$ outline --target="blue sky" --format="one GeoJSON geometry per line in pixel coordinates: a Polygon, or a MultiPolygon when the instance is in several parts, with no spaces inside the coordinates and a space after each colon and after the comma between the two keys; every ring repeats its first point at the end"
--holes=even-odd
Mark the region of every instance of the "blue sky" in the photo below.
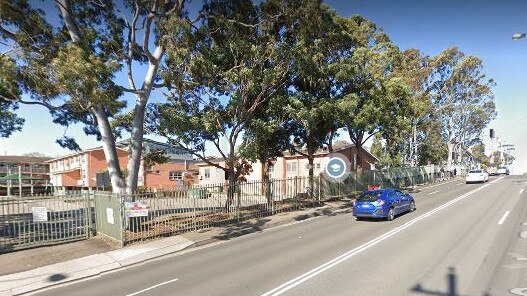
{"type": "MultiPolygon", "coordinates": [[[[463,52],[480,57],[484,62],[485,73],[496,80],[497,85],[494,89],[496,100],[498,116],[489,126],[494,129],[501,140],[516,147],[515,155],[517,159],[512,169],[516,173],[527,171],[527,128],[527,101],[525,97],[527,81],[527,40],[511,41],[511,35],[517,32],[527,32],[527,1],[515,0],[488,1],[466,0],[419,1],[401,0],[368,0],[338,1],[325,1],[340,14],[346,16],[361,14],[378,24],[401,49],[417,48],[428,55],[434,55],[451,46],[456,46],[463,52]]],[[[20,110],[20,115],[26,118],[26,124],[24,130],[7,139],[0,139],[0,153],[16,155],[35,151],[54,156],[70,153],[55,144],[55,139],[61,137],[65,131],[64,127],[53,125],[50,117],[44,109],[33,106],[29,107],[23,106],[20,110]]],[[[65,133],[76,137],[82,148],[88,148],[99,145],[94,138],[85,136],[80,126],[72,126],[65,133]]],[[[487,129],[482,136],[490,147],[487,129]]],[[[139,78],[143,73],[138,73],[139,78]]]]}

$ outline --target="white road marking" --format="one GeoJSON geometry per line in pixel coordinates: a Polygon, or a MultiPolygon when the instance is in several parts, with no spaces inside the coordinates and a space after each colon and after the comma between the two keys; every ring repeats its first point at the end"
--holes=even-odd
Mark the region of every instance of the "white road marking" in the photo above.
{"type": "Polygon", "coordinates": [[[128,296],[132,296],[137,295],[144,292],[154,289],[163,285],[165,285],[174,282],[178,280],[178,278],[177,278],[175,279],[174,279],[164,282],[158,284],[144,289],[131,294],[125,295],[128,296]]]}
{"type": "Polygon", "coordinates": [[[442,191],[440,190],[436,190],[438,191],[434,191],[428,194],[431,195],[442,191]]]}
{"type": "Polygon", "coordinates": [[[522,194],[524,190],[523,187],[521,190],[520,188],[519,194],[522,194]]]}
{"type": "Polygon", "coordinates": [[[509,256],[514,257],[516,260],[521,261],[527,261],[527,259],[524,255],[517,253],[509,253],[509,256]]]}
{"type": "Polygon", "coordinates": [[[498,225],[502,225],[505,221],[507,217],[510,213],[510,211],[506,211],[502,217],[498,222],[498,225]]]}
{"type": "Polygon", "coordinates": [[[455,184],[459,186],[460,185],[466,184],[463,182],[461,183],[455,184]]]}
{"type": "Polygon", "coordinates": [[[510,293],[515,294],[513,295],[527,296],[527,288],[513,288],[515,289],[510,289],[510,293]]]}
{"type": "Polygon", "coordinates": [[[491,182],[464,194],[430,211],[407,222],[376,238],[371,240],[364,244],[346,252],[339,256],[319,266],[314,268],[307,272],[261,295],[262,296],[275,296],[280,295],[323,272],[339,264],[364,251],[402,231],[416,223],[427,218],[432,215],[479,191],[493,183],[501,179],[501,177],[491,182]]]}

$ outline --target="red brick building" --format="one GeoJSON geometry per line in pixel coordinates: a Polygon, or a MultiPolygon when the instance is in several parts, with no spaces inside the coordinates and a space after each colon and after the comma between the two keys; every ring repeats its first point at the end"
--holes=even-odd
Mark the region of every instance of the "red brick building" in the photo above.
{"type": "MultiPolygon", "coordinates": [[[[56,190],[106,189],[110,187],[109,178],[104,178],[104,175],[108,168],[102,147],[98,147],[69,155],[53,159],[48,161],[50,169],[51,181],[56,190]],[[97,181],[99,174],[99,183],[97,181]]],[[[151,167],[146,167],[141,163],[138,179],[138,186],[150,189],[171,189],[194,183],[195,176],[197,175],[197,168],[193,167],[194,160],[191,155],[180,149],[175,148],[166,144],[147,139],[144,139],[144,153],[149,153],[155,151],[162,150],[169,159],[169,163],[156,164],[151,167]]],[[[126,141],[117,142],[117,151],[119,163],[122,170],[126,168],[128,160],[128,149],[126,141]]]]}

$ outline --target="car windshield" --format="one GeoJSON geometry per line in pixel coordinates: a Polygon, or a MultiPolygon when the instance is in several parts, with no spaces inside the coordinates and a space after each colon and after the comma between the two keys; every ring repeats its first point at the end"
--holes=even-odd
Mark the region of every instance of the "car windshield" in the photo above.
{"type": "Polygon", "coordinates": [[[472,174],[482,173],[482,171],[480,170],[472,170],[468,172],[472,174]]]}
{"type": "Polygon", "coordinates": [[[365,192],[357,197],[357,201],[362,201],[373,202],[377,201],[380,197],[381,196],[381,192],[365,192]]]}

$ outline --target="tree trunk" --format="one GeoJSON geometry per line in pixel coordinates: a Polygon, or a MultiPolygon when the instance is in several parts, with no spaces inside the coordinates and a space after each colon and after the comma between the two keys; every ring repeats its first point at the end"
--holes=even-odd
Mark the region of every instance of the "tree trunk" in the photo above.
{"type": "Polygon", "coordinates": [[[411,143],[409,148],[410,148],[410,154],[411,167],[414,167],[416,164],[416,160],[415,160],[417,153],[417,124],[414,119],[413,121],[412,119],[412,136],[410,142],[411,143]]]}
{"type": "Polygon", "coordinates": [[[308,157],[309,171],[309,196],[312,200],[314,197],[314,153],[309,153],[308,157]]]}
{"type": "Polygon", "coordinates": [[[448,143],[447,144],[448,151],[447,162],[447,171],[449,172],[451,171],[452,161],[452,154],[454,146],[454,144],[450,142],[448,143]]]}
{"type": "Polygon", "coordinates": [[[143,84],[141,88],[141,92],[136,95],[137,103],[134,109],[134,116],[130,142],[130,149],[127,167],[128,171],[126,188],[129,193],[137,190],[138,177],[140,165],[142,158],[142,149],[144,129],[145,111],[148,100],[153,87],[155,78],[158,72],[159,63],[165,52],[163,47],[158,45],[153,53],[154,63],[150,62],[148,68],[143,84]]]}
{"type": "Polygon", "coordinates": [[[234,168],[229,166],[227,171],[228,177],[228,178],[227,198],[225,208],[226,206],[226,210],[229,210],[230,206],[233,204],[236,191],[237,184],[236,175],[234,168]]]}
{"type": "Polygon", "coordinates": [[[126,189],[129,194],[137,190],[138,182],[139,171],[142,158],[142,154],[144,129],[145,107],[146,109],[147,98],[146,98],[138,94],[138,103],[135,107],[134,112],[134,116],[129,147],[129,155],[127,167],[128,174],[127,176],[126,189]]]}
{"type": "Polygon", "coordinates": [[[124,193],[125,189],[125,186],[120,166],[115,143],[115,139],[107,116],[105,112],[102,108],[95,108],[91,111],[95,116],[97,121],[102,140],[102,145],[105,156],[113,192],[120,194],[124,193]]]}
{"type": "Polygon", "coordinates": [[[457,154],[458,158],[457,163],[460,164],[462,163],[463,157],[463,148],[461,143],[459,146],[458,144],[458,156],[457,154]]]}

